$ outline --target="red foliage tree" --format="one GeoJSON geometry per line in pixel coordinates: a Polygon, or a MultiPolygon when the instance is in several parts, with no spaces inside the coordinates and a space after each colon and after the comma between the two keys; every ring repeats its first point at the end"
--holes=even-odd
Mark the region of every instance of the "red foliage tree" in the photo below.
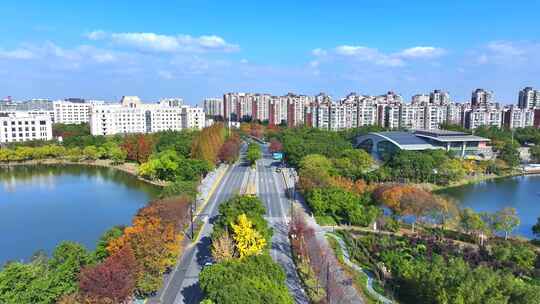
{"type": "Polygon", "coordinates": [[[148,134],[136,134],[134,135],[129,135],[125,137],[121,145],[122,149],[126,151],[128,160],[136,161],[140,163],[146,162],[152,153],[154,146],[154,140],[152,135],[148,134]]]}
{"type": "Polygon", "coordinates": [[[240,141],[234,138],[229,138],[222,146],[219,153],[219,157],[220,161],[228,163],[231,163],[235,161],[238,157],[240,148],[240,141]]]}
{"type": "Polygon", "coordinates": [[[258,138],[262,138],[264,135],[264,128],[262,125],[254,123],[252,123],[250,127],[251,127],[250,135],[255,137],[258,138]]]}
{"type": "Polygon", "coordinates": [[[270,152],[279,152],[283,150],[283,146],[281,142],[278,140],[274,138],[273,137],[270,141],[270,145],[269,148],[270,152]]]}
{"type": "Polygon", "coordinates": [[[135,258],[130,246],[124,246],[121,250],[106,259],[103,263],[93,266],[86,267],[81,271],[79,284],[81,293],[86,296],[91,298],[106,299],[112,300],[116,303],[126,303],[132,297],[135,286],[135,276],[137,265],[135,258]]]}

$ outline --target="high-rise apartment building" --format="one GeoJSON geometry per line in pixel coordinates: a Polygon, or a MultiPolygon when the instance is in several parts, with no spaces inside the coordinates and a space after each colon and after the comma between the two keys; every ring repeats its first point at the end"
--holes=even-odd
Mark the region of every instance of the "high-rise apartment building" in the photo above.
{"type": "Polygon", "coordinates": [[[203,102],[203,108],[206,115],[210,117],[224,117],[224,110],[223,103],[224,105],[223,99],[217,98],[205,98],[203,102]]]}
{"type": "Polygon", "coordinates": [[[540,90],[536,90],[531,87],[525,87],[525,88],[519,91],[518,102],[518,104],[519,108],[526,109],[540,109],[540,90]]]}
{"type": "Polygon", "coordinates": [[[521,128],[533,126],[535,117],[535,112],[533,109],[525,108],[520,108],[513,105],[508,107],[503,110],[503,122],[505,127],[510,129],[517,128],[521,128]]]}
{"type": "Polygon", "coordinates": [[[435,90],[429,94],[429,103],[433,105],[446,105],[450,104],[450,97],[449,93],[441,90],[435,90]]]}
{"type": "Polygon", "coordinates": [[[493,92],[482,89],[479,88],[474,91],[473,92],[471,98],[471,104],[473,108],[481,108],[485,107],[494,101],[492,100],[493,96],[493,92]]]}

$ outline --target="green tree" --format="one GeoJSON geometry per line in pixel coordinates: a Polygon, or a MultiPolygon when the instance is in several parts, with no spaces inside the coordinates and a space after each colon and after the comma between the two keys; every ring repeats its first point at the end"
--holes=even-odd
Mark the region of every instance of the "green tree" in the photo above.
{"type": "Polygon", "coordinates": [[[536,163],[540,163],[540,143],[530,148],[529,152],[531,157],[531,160],[536,163]]]}
{"type": "Polygon", "coordinates": [[[488,228],[486,222],[482,219],[481,215],[476,212],[470,208],[464,208],[460,213],[460,218],[459,225],[466,233],[473,234],[477,235],[480,239],[480,243],[483,245],[484,234],[488,228]]]}
{"type": "Polygon", "coordinates": [[[373,166],[374,160],[368,153],[363,150],[359,149],[348,149],[340,153],[339,157],[334,160],[334,165],[339,174],[342,176],[355,180],[359,179],[365,172],[373,166]]]}
{"type": "Polygon", "coordinates": [[[253,228],[263,235],[268,243],[270,242],[272,235],[272,231],[264,217],[266,213],[266,210],[262,202],[258,197],[246,196],[236,196],[219,205],[219,214],[214,224],[214,230],[212,234],[212,239],[218,239],[221,235],[227,231],[232,232],[232,228],[231,223],[235,222],[239,215],[245,214],[253,224],[253,228]]]}
{"type": "Polygon", "coordinates": [[[520,225],[520,219],[515,208],[511,208],[507,207],[499,211],[494,214],[493,225],[496,231],[504,232],[505,236],[505,240],[507,239],[509,234],[516,228],[520,225]]]}
{"type": "Polygon", "coordinates": [[[109,256],[109,252],[107,251],[107,247],[110,241],[114,239],[118,238],[123,235],[124,226],[114,226],[103,234],[98,241],[95,252],[96,259],[99,261],[103,260],[109,256]]]}
{"type": "Polygon", "coordinates": [[[256,161],[262,157],[262,154],[261,149],[259,145],[254,143],[250,143],[248,147],[246,157],[250,165],[254,165],[256,161]]]}
{"type": "Polygon", "coordinates": [[[532,231],[536,238],[540,238],[540,217],[538,217],[535,225],[532,226],[532,231]]]}
{"type": "Polygon", "coordinates": [[[518,166],[520,162],[520,158],[519,153],[515,144],[513,144],[510,142],[506,142],[503,146],[499,153],[498,158],[506,162],[506,164],[512,168],[518,166]]]}
{"type": "Polygon", "coordinates": [[[208,299],[214,302],[223,304],[244,303],[260,304],[265,303],[275,303],[292,304],[293,302],[285,284],[286,275],[280,265],[274,262],[270,256],[266,254],[250,256],[243,259],[234,259],[221,262],[208,267],[204,268],[200,275],[200,286],[205,293],[208,299]]]}
{"type": "Polygon", "coordinates": [[[95,146],[88,146],[84,148],[82,152],[87,159],[91,160],[95,160],[101,157],[100,152],[95,146]]]}

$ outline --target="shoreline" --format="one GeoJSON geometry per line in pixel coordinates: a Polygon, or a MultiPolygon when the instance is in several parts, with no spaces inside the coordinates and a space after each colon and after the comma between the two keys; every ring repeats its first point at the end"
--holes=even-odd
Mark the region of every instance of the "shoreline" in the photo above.
{"type": "Polygon", "coordinates": [[[43,159],[39,160],[31,160],[16,162],[8,162],[0,163],[0,168],[5,167],[25,166],[38,165],[80,165],[92,167],[97,167],[110,168],[121,171],[134,177],[141,181],[160,187],[164,187],[169,183],[161,181],[154,181],[143,178],[137,175],[137,169],[136,164],[130,163],[124,163],[117,165],[112,164],[112,160],[106,160],[84,161],[76,162],[63,159],[43,159]]]}
{"type": "Polygon", "coordinates": [[[441,191],[450,189],[464,186],[477,184],[483,182],[495,180],[499,179],[516,177],[532,175],[539,175],[539,172],[515,172],[502,175],[488,175],[477,177],[470,179],[465,179],[449,185],[444,186],[440,186],[435,184],[415,184],[430,191],[435,193],[441,191]]]}

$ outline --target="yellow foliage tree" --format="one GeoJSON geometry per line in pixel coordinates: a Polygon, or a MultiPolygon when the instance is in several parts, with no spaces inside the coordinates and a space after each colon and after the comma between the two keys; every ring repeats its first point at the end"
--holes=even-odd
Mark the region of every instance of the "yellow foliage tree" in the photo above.
{"type": "Polygon", "coordinates": [[[233,237],[236,243],[236,247],[241,258],[247,256],[256,255],[260,254],[266,245],[266,241],[262,235],[258,231],[253,228],[253,223],[247,218],[246,214],[240,214],[237,219],[237,224],[233,223],[231,225],[233,229],[234,233],[233,237]]]}

